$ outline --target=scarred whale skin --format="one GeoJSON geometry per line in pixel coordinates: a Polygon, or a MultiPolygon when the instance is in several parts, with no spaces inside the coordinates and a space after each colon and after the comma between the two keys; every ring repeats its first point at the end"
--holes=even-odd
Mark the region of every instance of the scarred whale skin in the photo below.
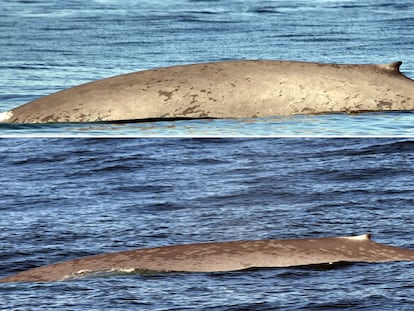
{"type": "Polygon", "coordinates": [[[414,81],[399,72],[401,62],[381,65],[362,64],[358,65],[313,63],[289,61],[254,60],[205,63],[168,67],[137,72],[113,77],[81,85],[46,96],[0,114],[0,122],[14,123],[86,122],[165,119],[205,118],[242,118],[342,112],[357,112],[414,109],[414,81]]]}
{"type": "Polygon", "coordinates": [[[135,271],[184,272],[218,272],[242,270],[252,268],[286,267],[341,262],[371,262],[414,261],[414,250],[395,247],[373,242],[369,233],[359,236],[304,239],[278,240],[253,240],[189,244],[143,249],[96,255],[49,265],[28,270],[0,279],[0,282],[46,282],[67,280],[81,277],[95,272],[116,271],[124,271],[131,272],[135,271]]]}

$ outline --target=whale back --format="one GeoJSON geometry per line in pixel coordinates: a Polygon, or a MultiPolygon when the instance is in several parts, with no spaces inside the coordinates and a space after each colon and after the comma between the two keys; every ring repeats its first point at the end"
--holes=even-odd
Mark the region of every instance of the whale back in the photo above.
{"type": "Polygon", "coordinates": [[[76,278],[98,272],[118,271],[129,272],[144,272],[148,271],[167,272],[171,271],[188,272],[217,272],[242,270],[252,268],[273,268],[344,262],[378,262],[414,260],[414,251],[373,242],[369,233],[360,236],[305,239],[236,241],[189,244],[125,251],[116,253],[102,254],[81,258],[32,269],[1,279],[0,282],[39,282],[58,281],[76,278]]]}
{"type": "Polygon", "coordinates": [[[414,110],[414,82],[399,72],[400,62],[383,65],[346,65],[281,61],[256,60],[258,61],[233,61],[185,65],[146,70],[104,79],[88,83],[58,92],[33,101],[2,114],[3,122],[26,123],[70,122],[82,122],[198,118],[232,118],[261,117],[283,115],[392,110],[414,110]]]}

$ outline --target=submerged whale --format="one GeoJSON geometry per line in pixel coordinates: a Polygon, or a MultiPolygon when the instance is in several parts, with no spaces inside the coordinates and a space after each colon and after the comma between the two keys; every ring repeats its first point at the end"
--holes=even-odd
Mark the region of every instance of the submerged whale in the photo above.
{"type": "Polygon", "coordinates": [[[390,246],[373,242],[369,233],[360,236],[280,240],[252,240],[190,244],[141,249],[112,253],[96,255],[49,265],[28,270],[0,279],[0,282],[44,282],[68,280],[99,272],[173,272],[217,272],[232,271],[256,268],[286,267],[344,262],[377,262],[400,261],[414,261],[414,250],[390,246]]]}
{"type": "Polygon", "coordinates": [[[350,65],[264,60],[248,60],[205,63],[161,68],[130,73],[88,83],[61,91],[35,100],[11,110],[0,114],[0,122],[13,123],[88,122],[108,122],[166,120],[205,118],[243,118],[343,112],[357,112],[414,109],[414,81],[402,74],[399,69],[402,62],[378,65],[372,64],[350,65]]]}

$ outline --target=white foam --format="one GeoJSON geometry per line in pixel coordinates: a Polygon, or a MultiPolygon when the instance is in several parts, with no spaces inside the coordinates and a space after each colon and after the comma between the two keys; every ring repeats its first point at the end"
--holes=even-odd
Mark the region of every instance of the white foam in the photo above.
{"type": "Polygon", "coordinates": [[[127,268],[115,269],[115,268],[110,270],[113,272],[129,273],[132,273],[136,271],[136,269],[134,268],[127,268]]]}
{"type": "Polygon", "coordinates": [[[13,115],[12,111],[8,111],[0,113],[0,122],[3,122],[9,120],[13,115]]]}
{"type": "Polygon", "coordinates": [[[64,276],[60,281],[64,281],[66,280],[82,278],[88,276],[96,276],[114,273],[132,273],[138,270],[134,268],[112,268],[110,269],[96,270],[84,269],[73,272],[70,274],[64,276]]]}

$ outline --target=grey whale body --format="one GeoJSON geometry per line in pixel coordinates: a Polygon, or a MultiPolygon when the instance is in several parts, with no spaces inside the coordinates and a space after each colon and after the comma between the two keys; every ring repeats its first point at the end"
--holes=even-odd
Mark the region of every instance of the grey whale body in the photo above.
{"type": "Polygon", "coordinates": [[[0,114],[0,122],[9,123],[93,122],[114,122],[130,120],[164,120],[206,118],[242,118],[347,112],[355,112],[401,110],[414,110],[414,81],[402,74],[399,69],[402,62],[381,65],[361,64],[331,64],[268,60],[243,60],[183,65],[140,71],[87,83],[46,96],[0,114]]]}
{"type": "Polygon", "coordinates": [[[36,268],[21,272],[11,276],[0,279],[0,282],[48,282],[74,279],[98,272],[143,272],[148,271],[157,272],[219,272],[243,270],[251,268],[267,268],[286,267],[344,262],[378,262],[401,261],[414,261],[414,250],[390,246],[373,242],[369,233],[360,236],[277,240],[253,240],[189,244],[132,250],[114,253],[101,254],[67,261],[36,268]]]}

